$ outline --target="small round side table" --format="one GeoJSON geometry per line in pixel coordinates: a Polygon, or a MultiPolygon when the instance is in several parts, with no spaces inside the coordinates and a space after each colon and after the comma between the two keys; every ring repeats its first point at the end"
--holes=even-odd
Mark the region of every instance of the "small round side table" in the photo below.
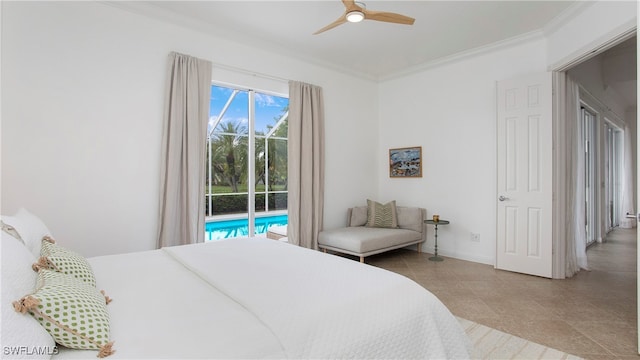
{"type": "Polygon", "coordinates": [[[438,256],[437,241],[437,237],[438,225],[446,225],[450,223],[448,220],[440,220],[436,222],[430,219],[426,220],[424,220],[424,223],[434,225],[435,251],[435,252],[434,256],[429,258],[430,261],[441,261],[445,260],[443,258],[438,256]]]}

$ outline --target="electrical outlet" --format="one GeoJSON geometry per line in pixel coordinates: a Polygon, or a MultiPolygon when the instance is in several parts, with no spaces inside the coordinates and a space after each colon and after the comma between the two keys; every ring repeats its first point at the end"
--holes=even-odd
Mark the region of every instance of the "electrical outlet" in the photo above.
{"type": "Polygon", "coordinates": [[[474,242],[480,242],[480,234],[478,233],[471,233],[471,241],[474,242]]]}

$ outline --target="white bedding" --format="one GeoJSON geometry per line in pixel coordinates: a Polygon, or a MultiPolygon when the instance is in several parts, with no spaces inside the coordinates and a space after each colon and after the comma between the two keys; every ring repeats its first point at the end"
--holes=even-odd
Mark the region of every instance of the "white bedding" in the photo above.
{"type": "MultiPolygon", "coordinates": [[[[263,238],[244,238],[201,244],[167,248],[159,250],[89,259],[96,275],[99,288],[104,289],[113,300],[108,306],[111,319],[111,337],[116,351],[110,359],[153,358],[400,358],[460,359],[468,357],[469,342],[458,322],[437,298],[414,282],[397,274],[346,259],[263,238]]],[[[59,358],[95,358],[95,351],[60,350],[59,358]]]]}

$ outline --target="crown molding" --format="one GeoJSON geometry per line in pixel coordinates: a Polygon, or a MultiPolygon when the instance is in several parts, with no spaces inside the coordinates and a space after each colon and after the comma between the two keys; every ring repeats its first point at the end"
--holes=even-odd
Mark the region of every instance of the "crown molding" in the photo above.
{"type": "Polygon", "coordinates": [[[542,29],[546,37],[554,33],[567,23],[574,19],[577,16],[581,14],[588,8],[594,5],[595,1],[577,1],[571,5],[564,10],[545,25],[542,29]]]}
{"type": "Polygon", "coordinates": [[[254,47],[261,50],[279,54],[310,64],[363,80],[375,82],[382,82],[406,76],[441,66],[495,51],[515,46],[531,41],[542,39],[556,31],[573,18],[580,14],[593,5],[594,1],[577,1],[547,23],[543,28],[510,38],[471,49],[466,50],[447,56],[408,67],[404,69],[380,75],[376,75],[366,72],[354,70],[312,57],[301,55],[276,42],[251,37],[234,30],[214,25],[203,20],[193,18],[164,9],[149,2],[135,1],[98,0],[99,3],[157,20],[167,22],[185,28],[197,31],[245,46],[254,47]]]}
{"type": "Polygon", "coordinates": [[[391,80],[421,72],[467,59],[488,53],[509,48],[529,42],[537,40],[544,39],[544,34],[542,30],[536,30],[521,35],[467,50],[448,56],[407,68],[403,70],[379,77],[379,82],[391,80]]]}
{"type": "Polygon", "coordinates": [[[272,53],[280,54],[310,64],[364,80],[376,82],[378,78],[368,73],[355,71],[351,69],[346,69],[337,65],[317,59],[313,57],[303,56],[278,43],[246,35],[236,31],[220,27],[200,19],[197,19],[173,12],[148,2],[134,1],[126,1],[100,0],[96,2],[153,19],[173,24],[174,25],[204,33],[205,35],[218,37],[240,45],[254,47],[272,53]]]}

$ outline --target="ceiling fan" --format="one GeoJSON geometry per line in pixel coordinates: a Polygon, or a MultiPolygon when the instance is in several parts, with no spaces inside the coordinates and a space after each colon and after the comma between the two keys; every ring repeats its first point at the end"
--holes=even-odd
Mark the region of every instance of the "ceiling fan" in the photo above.
{"type": "Polygon", "coordinates": [[[344,14],[335,21],[315,32],[314,35],[324,32],[347,22],[359,22],[363,20],[371,20],[394,23],[409,25],[413,25],[415,19],[410,17],[395,13],[369,10],[367,10],[364,3],[353,0],[342,0],[343,3],[346,9],[344,14]]]}

